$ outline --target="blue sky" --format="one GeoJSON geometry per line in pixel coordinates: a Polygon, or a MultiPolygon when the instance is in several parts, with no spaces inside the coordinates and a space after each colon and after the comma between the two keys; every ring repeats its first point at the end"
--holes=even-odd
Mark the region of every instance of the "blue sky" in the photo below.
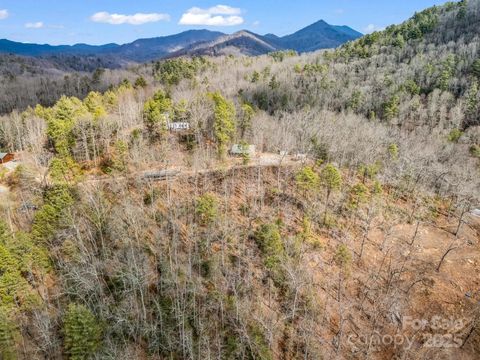
{"type": "Polygon", "coordinates": [[[6,0],[0,0],[0,37],[16,41],[57,44],[71,44],[78,43],[101,44],[113,42],[124,43],[140,38],[168,35],[195,28],[204,28],[230,33],[243,29],[247,29],[262,34],[271,32],[280,35],[288,34],[321,19],[336,25],[347,25],[363,33],[403,21],[415,12],[436,4],[443,4],[445,0],[405,0],[399,1],[377,0],[299,0],[291,1],[269,0],[222,0],[214,1],[192,0],[6,0]]]}

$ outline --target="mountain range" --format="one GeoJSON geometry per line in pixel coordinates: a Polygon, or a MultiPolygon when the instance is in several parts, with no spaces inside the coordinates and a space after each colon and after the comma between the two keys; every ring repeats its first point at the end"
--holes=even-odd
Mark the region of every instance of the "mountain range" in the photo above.
{"type": "Polygon", "coordinates": [[[136,40],[130,43],[120,45],[112,43],[98,46],[85,44],[65,45],[54,46],[45,44],[35,44],[16,42],[4,39],[0,39],[0,53],[5,53],[25,56],[45,58],[59,56],[96,56],[102,58],[114,58],[119,62],[145,62],[174,56],[187,55],[218,55],[227,54],[260,55],[274,51],[290,49],[299,52],[308,52],[326,48],[336,47],[346,42],[360,38],[362,34],[347,26],[334,26],[321,20],[292,34],[280,37],[273,34],[261,35],[244,30],[231,34],[207,30],[190,30],[174,35],[136,40]]]}

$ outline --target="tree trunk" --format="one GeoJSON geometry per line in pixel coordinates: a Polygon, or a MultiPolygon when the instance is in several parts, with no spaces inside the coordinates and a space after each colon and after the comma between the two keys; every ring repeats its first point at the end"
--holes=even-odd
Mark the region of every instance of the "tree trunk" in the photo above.
{"type": "Polygon", "coordinates": [[[442,265],[446,257],[449,253],[457,248],[458,247],[453,247],[451,245],[443,255],[436,269],[437,272],[439,272],[442,265]]]}

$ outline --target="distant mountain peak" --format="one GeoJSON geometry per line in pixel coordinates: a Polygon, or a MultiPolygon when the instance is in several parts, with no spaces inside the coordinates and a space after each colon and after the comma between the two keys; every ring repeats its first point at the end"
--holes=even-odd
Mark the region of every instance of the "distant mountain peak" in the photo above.
{"type": "Polygon", "coordinates": [[[357,39],[363,35],[361,33],[345,25],[329,25],[325,20],[320,20],[290,35],[285,36],[281,38],[281,41],[286,48],[297,50],[299,52],[305,52],[314,51],[320,49],[336,47],[346,42],[357,39]]]}

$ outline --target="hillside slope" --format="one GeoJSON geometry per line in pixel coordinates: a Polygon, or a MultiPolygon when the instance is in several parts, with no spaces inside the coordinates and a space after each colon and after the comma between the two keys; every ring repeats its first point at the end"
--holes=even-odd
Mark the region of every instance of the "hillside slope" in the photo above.
{"type": "MultiPolygon", "coordinates": [[[[480,176],[480,125],[477,121],[480,107],[480,61],[478,29],[468,24],[478,21],[480,1],[476,0],[427,9],[409,20],[336,49],[298,55],[290,50],[252,57],[180,57],[97,75],[116,82],[102,93],[91,91],[83,98],[62,96],[49,107],[37,106],[0,117],[0,153],[12,152],[16,160],[0,166],[0,358],[17,360],[82,359],[267,359],[337,359],[341,360],[440,359],[477,360],[480,349],[480,176]],[[252,150],[235,156],[229,153],[230,148],[252,150]],[[181,123],[182,131],[171,125],[181,123]]],[[[71,79],[70,86],[82,85],[81,79],[71,79]]],[[[43,89],[42,84],[26,90],[43,89]]]]}

